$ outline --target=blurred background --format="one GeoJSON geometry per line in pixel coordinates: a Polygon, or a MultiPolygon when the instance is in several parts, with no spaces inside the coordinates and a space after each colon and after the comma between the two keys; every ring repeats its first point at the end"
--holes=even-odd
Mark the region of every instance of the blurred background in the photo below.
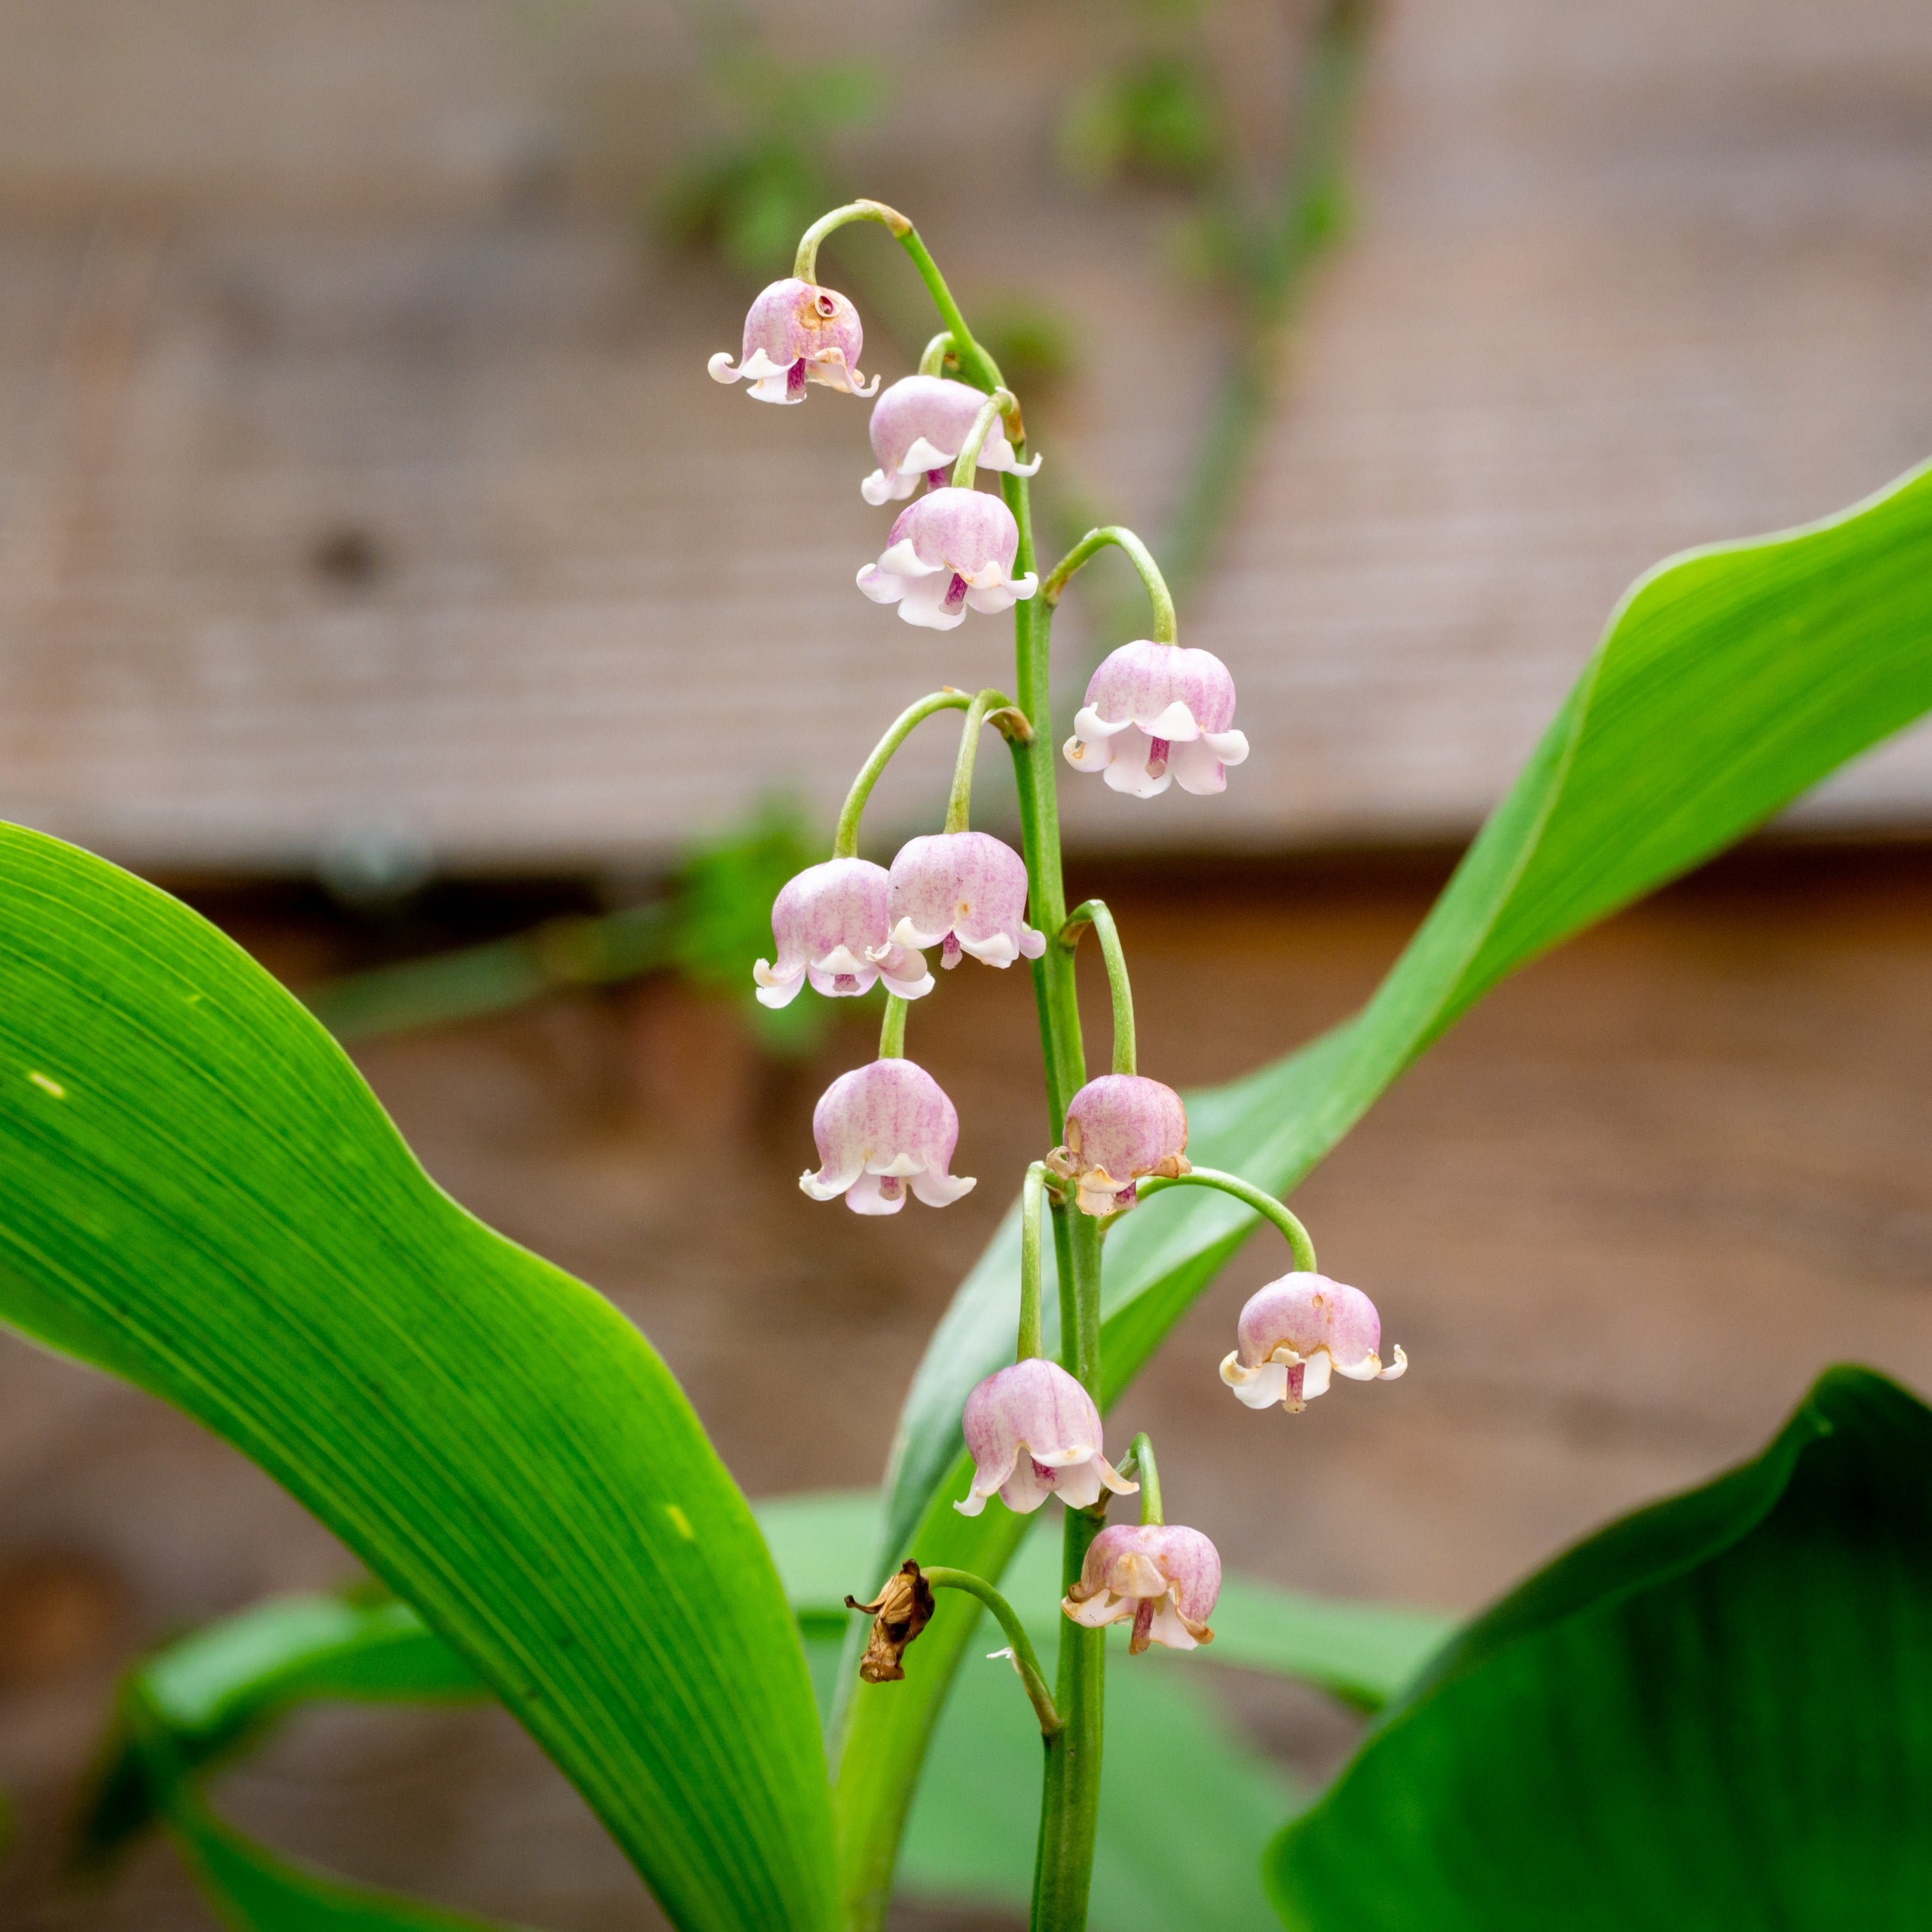
{"type": "MultiPolygon", "coordinates": [[[[1045,1136],[1027,981],[968,967],[914,1013],[914,1049],[959,1104],[966,1202],[866,1223],[799,1195],[816,1093],[868,1052],[876,1014],[806,1000],[772,1025],[744,999],[776,884],[818,855],[849,774],[900,706],[936,685],[1004,682],[1010,630],[910,631],[850,587],[883,524],[860,500],[866,410],[824,391],[794,412],[749,408],[703,376],[816,212],[861,192],[911,212],[1024,397],[1046,547],[1124,520],[1173,563],[1186,637],[1229,663],[1254,754],[1218,801],[1066,784],[1071,890],[1113,904],[1134,963],[1144,1070],[1180,1086],[1228,1078],[1345,1015],[1386,968],[1577,672],[1628,580],[1669,552],[1826,514],[1932,452],[1932,14],[1916,0],[848,0],[810,10],[674,0],[6,0],[0,6],[0,813],[85,844],[188,896],[335,1025],[433,1174],[461,1202],[609,1294],[664,1351],[750,1493],[873,1482],[922,1341],[1045,1136]]],[[[1302,1191],[1327,1266],[1371,1289],[1415,1368],[1398,1389],[1345,1389],[1291,1426],[1240,1411],[1214,1376],[1240,1297],[1278,1267],[1258,1240],[1186,1322],[1114,1425],[1156,1432],[1167,1489],[1235,1565],[1298,1586],[1466,1610],[1601,1519],[1752,1450],[1826,1361],[1850,1357],[1932,1386],[1932,738],[1912,734],[1843,775],[1762,839],[1522,975],[1438,1046],[1302,1191]]],[[[145,1396],[0,1336],[0,1783],[16,1814],[0,1927],[182,1930],[213,1923],[164,1852],[86,1892],[59,1878],[61,1834],[118,1670],[155,1641],[274,1591],[340,1582],[346,1554],[242,1459],[145,1396]]],[[[506,1718],[319,1713],[223,1788],[236,1820],[358,1878],[568,1932],[656,1923],[618,1854],[506,1718]]],[[[907,374],[932,325],[897,251],[861,228],[827,245],[820,272],[865,312],[869,370],[907,374]]],[[[1108,564],[1083,575],[1055,635],[1067,712],[1098,655],[1138,628],[1132,582],[1108,564]]],[[[1311,1696],[1248,1700],[1256,1740],[1304,1778],[1337,1762],[1352,1727],[1311,1696]]],[[[868,819],[875,856],[934,818],[952,745],[917,737],[868,819]]],[[[1011,816],[990,752],[979,823],[1011,816]]],[[[906,1926],[996,1923],[908,1905],[906,1926]]]]}

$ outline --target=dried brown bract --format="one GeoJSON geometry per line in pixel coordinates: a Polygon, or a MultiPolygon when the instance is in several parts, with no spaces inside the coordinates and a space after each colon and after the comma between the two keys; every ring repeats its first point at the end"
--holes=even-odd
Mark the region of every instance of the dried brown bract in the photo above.
{"type": "Polygon", "coordinates": [[[916,1561],[908,1559],[899,1572],[890,1579],[874,1603],[861,1604],[848,1594],[845,1599],[847,1606],[874,1616],[874,1620],[867,1649],[860,1667],[860,1678],[868,1684],[897,1681],[904,1677],[902,1660],[904,1649],[923,1631],[934,1612],[934,1596],[916,1561]]]}

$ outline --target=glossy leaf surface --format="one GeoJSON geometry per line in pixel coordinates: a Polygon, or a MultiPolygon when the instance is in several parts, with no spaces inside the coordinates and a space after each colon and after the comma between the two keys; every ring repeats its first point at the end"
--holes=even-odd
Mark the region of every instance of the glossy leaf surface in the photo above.
{"type": "Polygon", "coordinates": [[[1539,1932],[1556,1924],[1587,1932],[1655,1924],[1697,1932],[1767,1925],[1790,1932],[1922,1926],[1932,1881],[1932,1410],[1866,1371],[1828,1372],[1762,1457],[1710,1485],[1622,1520],[1558,1560],[1470,1626],[1371,1738],[1319,1807],[1284,1833],[1270,1855],[1269,1884],[1286,1922],[1304,1932],[1539,1932]]]}
{"type": "Polygon", "coordinates": [[[823,1749],[796,1629],[749,1510],[663,1362],[628,1322],[590,1289],[476,1222],[428,1181],[350,1063],[312,1019],[239,949],[167,895],[56,840],[12,827],[0,832],[0,1319],[169,1399],[254,1458],[331,1528],[475,1668],[586,1795],[680,1925],[713,1932],[824,1932],[836,1922],[823,1749]]]}

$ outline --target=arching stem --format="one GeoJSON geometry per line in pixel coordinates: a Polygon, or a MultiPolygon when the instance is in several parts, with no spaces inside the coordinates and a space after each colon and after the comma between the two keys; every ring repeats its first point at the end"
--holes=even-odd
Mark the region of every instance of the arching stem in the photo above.
{"type": "Polygon", "coordinates": [[[1195,1167],[1187,1174],[1174,1178],[1152,1177],[1138,1180],[1136,1191],[1142,1199],[1171,1187],[1192,1185],[1210,1187],[1226,1193],[1262,1214],[1280,1229],[1289,1245],[1298,1272],[1318,1273],[1314,1246],[1304,1226],[1279,1199],[1235,1175],[1210,1168],[1195,1167]]]}
{"type": "Polygon", "coordinates": [[[820,244],[826,236],[841,227],[856,222],[878,222],[902,241],[913,230],[908,218],[885,204],[871,200],[860,200],[832,211],[814,222],[801,238],[795,260],[795,278],[813,284],[818,281],[817,260],[820,244]]]}
{"type": "Polygon", "coordinates": [[[946,833],[960,832],[969,829],[971,794],[981,725],[991,722],[1011,741],[1024,743],[1031,737],[1031,730],[1024,717],[1004,694],[990,688],[976,693],[968,705],[944,823],[946,833]]]}
{"type": "Polygon", "coordinates": [[[952,339],[950,330],[942,330],[932,338],[922,353],[918,365],[918,374],[925,376],[942,376],[946,359],[952,350],[952,339]]]}
{"type": "Polygon", "coordinates": [[[1113,1032],[1112,1072],[1131,1075],[1136,1072],[1136,1045],[1132,994],[1124,951],[1114,921],[1103,900],[1091,899],[1076,908],[1069,916],[1058,936],[1060,944],[1070,952],[1077,948],[1082,929],[1090,923],[1100,941],[1108,980],[1112,1006],[1113,1032]]]}
{"type": "Polygon", "coordinates": [[[1153,612],[1153,640],[1172,645],[1178,641],[1178,624],[1173,600],[1161,572],[1144,544],[1131,531],[1122,526],[1107,526],[1090,531],[1076,544],[1046,578],[1039,595],[1049,607],[1056,604],[1070,578],[1103,548],[1115,546],[1126,555],[1140,575],[1153,612]]]}
{"type": "Polygon", "coordinates": [[[1022,1360],[1040,1358],[1043,1352],[1041,1291],[1042,1255],[1042,1214],[1046,1169],[1043,1162],[1035,1161],[1027,1169],[1022,1189],[1020,1306],[1016,1360],[1022,1360]]]}
{"type": "Polygon", "coordinates": [[[1019,423],[1017,402],[1010,392],[1002,388],[995,389],[981,406],[956,460],[952,482],[955,488],[970,488],[974,485],[981,450],[994,424],[1005,417],[1016,431],[1019,423]]]}
{"type": "Polygon", "coordinates": [[[974,1595],[992,1612],[1008,1640],[1016,1671],[1034,1708],[1043,1738],[1052,1738],[1064,1726],[1040,1667],[1036,1652],[1021,1621],[1006,1600],[992,1584],[973,1573],[944,1566],[924,1568],[921,1574],[934,1588],[956,1588],[974,1595]]]}
{"type": "Polygon", "coordinates": [[[1143,1526],[1163,1525],[1164,1519],[1160,1479],[1150,1436],[1143,1431],[1134,1438],[1126,1462],[1122,1466],[1122,1474],[1132,1473],[1139,1481],[1141,1496],[1141,1522],[1143,1526]]]}
{"type": "Polygon", "coordinates": [[[861,818],[870,794],[896,751],[920,722],[944,710],[968,710],[976,700],[968,693],[949,687],[921,699],[907,709],[884,734],[854,781],[838,817],[832,856],[837,859],[856,855],[861,818]]]}
{"type": "Polygon", "coordinates": [[[878,1056],[880,1060],[904,1058],[905,1027],[908,1001],[898,994],[888,993],[882,1025],[878,1056]]]}

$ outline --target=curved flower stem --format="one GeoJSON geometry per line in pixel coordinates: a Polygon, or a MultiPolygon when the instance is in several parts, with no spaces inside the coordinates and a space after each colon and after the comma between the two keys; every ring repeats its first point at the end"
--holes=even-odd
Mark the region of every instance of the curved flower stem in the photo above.
{"type": "Polygon", "coordinates": [[[1043,1738],[1050,1739],[1063,1729],[1063,1724],[1040,1668],[1036,1654],[1022,1622],[1006,1600],[993,1586],[975,1574],[944,1566],[926,1567],[921,1573],[928,1583],[936,1588],[955,1588],[972,1594],[993,1612],[1010,1642],[1014,1665],[1036,1713],[1043,1738]]]}
{"type": "Polygon", "coordinates": [[[976,700],[967,692],[948,687],[921,699],[905,710],[882,736],[853,782],[838,819],[832,857],[850,857],[856,855],[861,817],[871,792],[896,751],[920,722],[944,710],[968,710],[976,700]]]}
{"type": "Polygon", "coordinates": [[[1082,928],[1090,923],[1101,946],[1108,980],[1112,1005],[1113,1036],[1112,1072],[1132,1076],[1136,1070],[1136,1043],[1132,993],[1124,951],[1114,919],[1103,900],[1093,899],[1084,902],[1069,915],[1058,935],[1059,944],[1071,952],[1077,947],[1082,928]]]}
{"type": "Polygon", "coordinates": [[[1304,1225],[1278,1198],[1235,1175],[1216,1170],[1195,1166],[1189,1173],[1175,1178],[1151,1177],[1138,1180],[1136,1191],[1142,1199],[1170,1187],[1191,1185],[1205,1186],[1228,1194],[1263,1215],[1280,1230],[1289,1245],[1298,1271],[1318,1273],[1315,1249],[1304,1225]]]}
{"type": "Polygon", "coordinates": [[[801,238],[796,256],[794,272],[796,280],[816,284],[818,250],[823,240],[837,229],[854,222],[873,221],[881,224],[902,242],[913,230],[908,218],[885,204],[871,200],[860,200],[832,211],[812,224],[801,238]]]}
{"type": "Polygon", "coordinates": [[[1138,1479],[1141,1490],[1141,1524],[1159,1526],[1164,1522],[1160,1484],[1150,1436],[1144,1431],[1136,1436],[1126,1462],[1122,1465],[1122,1474],[1128,1473],[1130,1468],[1138,1479]]]}
{"type": "Polygon", "coordinates": [[[950,330],[942,330],[932,338],[926,346],[920,358],[917,373],[922,376],[933,376],[943,375],[945,359],[952,350],[952,338],[950,330]]]}
{"type": "Polygon", "coordinates": [[[1164,578],[1147,546],[1131,531],[1122,526],[1107,526],[1090,531],[1046,577],[1039,595],[1048,605],[1056,604],[1070,578],[1103,548],[1116,546],[1127,555],[1140,576],[1154,612],[1153,640],[1170,644],[1178,642],[1178,625],[1174,604],[1164,578]]]}
{"type": "Polygon", "coordinates": [[[1042,1162],[1035,1161],[1027,1169],[1023,1184],[1022,1206],[1021,1294],[1016,1360],[1022,1360],[1040,1358],[1043,1352],[1041,1303],[1041,1219],[1046,1168],[1042,1162]]]}
{"type": "Polygon", "coordinates": [[[904,1058],[904,1044],[908,1000],[897,994],[888,993],[882,1025],[878,1056],[880,1060],[904,1058]]]}
{"type": "Polygon", "coordinates": [[[1011,392],[1000,387],[994,390],[982,406],[962,445],[954,466],[951,484],[956,488],[971,488],[974,484],[981,450],[995,422],[1006,418],[1011,424],[1018,425],[1018,404],[1011,392]]]}
{"type": "Polygon", "coordinates": [[[990,721],[1008,737],[1023,741],[1031,735],[1029,725],[1009,698],[994,688],[980,691],[968,703],[944,823],[944,831],[950,835],[969,829],[971,791],[981,725],[990,721]]]}

